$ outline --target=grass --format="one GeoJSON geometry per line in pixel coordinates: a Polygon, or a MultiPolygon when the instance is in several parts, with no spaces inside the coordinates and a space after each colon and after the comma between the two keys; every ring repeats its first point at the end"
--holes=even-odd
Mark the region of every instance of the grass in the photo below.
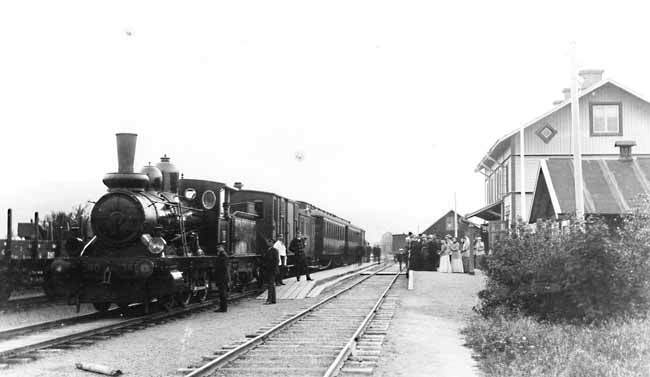
{"type": "Polygon", "coordinates": [[[613,320],[603,325],[564,325],[541,323],[526,317],[486,319],[476,316],[463,331],[468,346],[475,351],[480,367],[487,377],[607,377],[650,376],[650,319],[633,319],[613,320]]]}

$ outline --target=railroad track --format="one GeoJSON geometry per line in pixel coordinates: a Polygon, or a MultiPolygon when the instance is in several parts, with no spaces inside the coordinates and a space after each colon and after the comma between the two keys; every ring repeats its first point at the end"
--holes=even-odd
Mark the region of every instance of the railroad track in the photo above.
{"type": "Polygon", "coordinates": [[[212,376],[302,376],[335,376],[338,372],[352,374],[365,370],[378,359],[378,350],[395,307],[395,297],[386,299],[388,293],[400,274],[396,267],[392,265],[371,274],[303,311],[275,325],[270,329],[261,331],[257,336],[233,348],[229,347],[203,359],[211,359],[206,364],[189,370],[185,377],[212,376]],[[393,274],[380,273],[388,268],[395,269],[393,274]],[[380,309],[385,301],[386,309],[380,309]]]}
{"type": "Polygon", "coordinates": [[[21,298],[16,298],[8,300],[2,307],[1,310],[6,311],[16,311],[20,309],[24,309],[36,306],[40,306],[46,304],[60,303],[64,301],[61,299],[52,299],[45,295],[34,296],[21,298]]]}
{"type": "MultiPolygon", "coordinates": [[[[124,318],[117,315],[120,309],[115,309],[104,315],[97,313],[71,318],[53,321],[0,332],[0,369],[6,368],[12,365],[30,362],[49,354],[55,354],[68,349],[75,349],[118,336],[124,333],[135,331],[183,317],[194,312],[211,309],[219,300],[215,298],[181,308],[175,308],[167,312],[160,312],[133,318],[124,318]],[[50,338],[40,332],[50,330],[54,333],[50,338]]],[[[246,297],[258,295],[261,290],[252,290],[243,293],[230,296],[227,301],[234,301],[246,297]]]]}

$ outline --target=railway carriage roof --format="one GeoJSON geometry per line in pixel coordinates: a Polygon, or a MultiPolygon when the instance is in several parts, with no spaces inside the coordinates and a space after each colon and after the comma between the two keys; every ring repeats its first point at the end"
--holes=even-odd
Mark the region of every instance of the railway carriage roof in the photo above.
{"type": "Polygon", "coordinates": [[[291,202],[297,202],[291,199],[277,194],[272,192],[268,192],[259,190],[250,190],[246,189],[248,190],[238,190],[238,192],[249,193],[257,193],[265,195],[270,195],[275,196],[280,198],[285,199],[291,202]]]}

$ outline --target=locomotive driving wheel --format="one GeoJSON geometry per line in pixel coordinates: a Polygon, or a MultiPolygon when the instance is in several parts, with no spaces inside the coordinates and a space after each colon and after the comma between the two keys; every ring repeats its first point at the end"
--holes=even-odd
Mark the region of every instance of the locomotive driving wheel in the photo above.
{"type": "Polygon", "coordinates": [[[202,275],[202,279],[198,282],[197,286],[201,286],[201,290],[197,291],[197,295],[198,301],[202,303],[206,301],[208,296],[208,292],[210,287],[210,283],[207,272],[203,272],[202,275]]]}
{"type": "Polygon", "coordinates": [[[7,304],[8,301],[12,291],[12,287],[10,285],[8,281],[4,280],[0,281],[0,307],[2,307],[7,304]]]}
{"type": "Polygon", "coordinates": [[[161,306],[167,311],[171,311],[175,305],[176,303],[175,295],[165,295],[167,296],[162,296],[158,298],[158,301],[161,306]]]}
{"type": "Polygon", "coordinates": [[[187,289],[177,294],[177,299],[179,303],[182,307],[184,307],[188,306],[191,301],[193,294],[193,293],[191,289],[187,289]]]}
{"type": "Polygon", "coordinates": [[[110,309],[111,303],[109,302],[93,302],[92,304],[95,309],[99,312],[101,313],[105,313],[108,312],[109,307],[110,309]]]}
{"type": "Polygon", "coordinates": [[[131,307],[130,307],[128,302],[119,302],[117,304],[119,308],[121,313],[126,316],[130,315],[132,312],[131,307]]]}

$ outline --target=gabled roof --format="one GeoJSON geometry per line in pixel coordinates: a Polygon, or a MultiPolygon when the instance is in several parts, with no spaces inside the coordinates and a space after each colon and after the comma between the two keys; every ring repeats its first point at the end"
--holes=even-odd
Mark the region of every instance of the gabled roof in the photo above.
{"type": "MultiPolygon", "coordinates": [[[[582,160],[584,191],[585,214],[617,215],[629,212],[641,194],[650,195],[650,158],[644,157],[638,157],[630,161],[625,161],[610,159],[596,159],[582,160]]],[[[536,220],[536,201],[541,200],[549,201],[556,216],[575,212],[575,196],[573,170],[573,160],[569,158],[554,158],[541,161],[530,217],[531,220],[536,220]]]]}
{"type": "Polygon", "coordinates": [[[431,225],[425,229],[422,233],[426,233],[432,231],[439,223],[443,221],[450,215],[456,214],[458,220],[458,224],[464,223],[469,225],[470,226],[477,226],[478,228],[478,225],[467,219],[467,218],[453,210],[449,210],[449,211],[444,214],[444,215],[440,217],[431,225]]]}
{"type": "MultiPolygon", "coordinates": [[[[580,98],[608,84],[611,84],[623,90],[645,102],[650,104],[650,101],[641,95],[613,80],[608,78],[600,81],[590,87],[579,92],[579,98],[580,98]]],[[[520,127],[497,140],[494,144],[484,156],[476,167],[475,171],[479,171],[483,167],[485,163],[493,153],[496,150],[506,141],[513,136],[520,132],[520,127]]],[[[525,129],[535,124],[543,119],[571,104],[571,99],[566,99],[546,112],[522,126],[525,129]]]]}

